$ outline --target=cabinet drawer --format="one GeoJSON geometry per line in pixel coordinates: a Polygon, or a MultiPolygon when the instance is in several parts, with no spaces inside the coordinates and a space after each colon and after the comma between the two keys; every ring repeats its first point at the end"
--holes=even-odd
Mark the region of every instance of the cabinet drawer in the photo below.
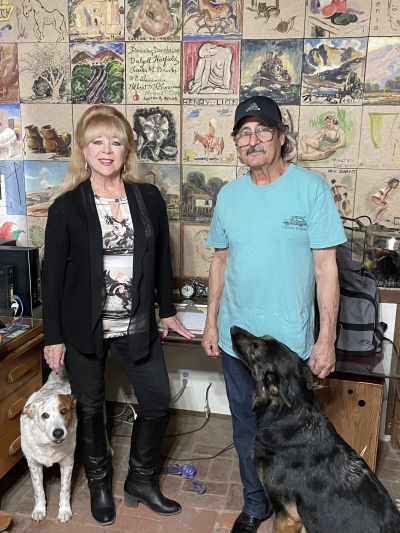
{"type": "Polygon", "coordinates": [[[38,374],[26,384],[21,387],[10,396],[0,403],[0,437],[8,431],[15,425],[19,425],[20,415],[25,404],[30,395],[41,388],[41,378],[40,374],[38,374]]]}
{"type": "Polygon", "coordinates": [[[8,360],[4,360],[0,367],[0,402],[2,402],[15,391],[41,372],[41,360],[43,356],[42,343],[38,345],[34,346],[17,357],[13,357],[8,360]]]}
{"type": "Polygon", "coordinates": [[[19,425],[15,425],[6,433],[0,437],[0,478],[4,476],[8,471],[23,455],[21,448],[20,439],[20,429],[19,425]]]}

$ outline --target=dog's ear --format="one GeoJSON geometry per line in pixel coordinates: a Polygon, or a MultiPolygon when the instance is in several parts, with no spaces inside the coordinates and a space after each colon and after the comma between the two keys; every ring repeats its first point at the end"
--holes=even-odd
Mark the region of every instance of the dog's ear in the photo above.
{"type": "Polygon", "coordinates": [[[288,387],[289,383],[288,380],[276,372],[266,372],[264,376],[264,385],[269,391],[272,396],[278,397],[285,403],[288,408],[293,407],[287,395],[288,391],[288,387]]]}
{"type": "Polygon", "coordinates": [[[300,376],[304,378],[306,381],[307,388],[310,390],[313,388],[313,376],[312,372],[310,368],[306,362],[300,359],[299,360],[300,372],[300,376]]]}
{"type": "Polygon", "coordinates": [[[71,408],[74,409],[76,408],[77,404],[77,400],[75,395],[71,394],[71,408]]]}
{"type": "Polygon", "coordinates": [[[31,404],[27,405],[25,405],[24,409],[23,407],[22,415],[26,415],[33,419],[36,413],[36,411],[35,407],[31,404]]]}

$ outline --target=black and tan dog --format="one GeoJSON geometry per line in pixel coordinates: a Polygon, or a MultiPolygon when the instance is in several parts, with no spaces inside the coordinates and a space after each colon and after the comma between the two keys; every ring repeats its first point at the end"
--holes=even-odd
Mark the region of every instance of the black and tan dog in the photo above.
{"type": "Polygon", "coordinates": [[[257,337],[234,325],[231,330],[233,347],[240,359],[249,367],[256,382],[253,404],[253,409],[258,429],[254,450],[254,463],[259,477],[275,511],[275,526],[277,533],[400,533],[400,514],[386,490],[364,461],[336,432],[332,424],[320,411],[313,392],[313,376],[307,364],[285,345],[271,337],[257,337]]]}

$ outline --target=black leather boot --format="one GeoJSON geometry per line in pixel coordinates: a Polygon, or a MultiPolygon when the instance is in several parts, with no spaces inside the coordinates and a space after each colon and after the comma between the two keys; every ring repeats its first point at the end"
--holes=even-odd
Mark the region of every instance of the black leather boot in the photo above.
{"type": "Polygon", "coordinates": [[[162,443],[168,425],[169,417],[167,413],[164,417],[151,419],[138,417],[134,423],[132,434],[129,467],[129,472],[124,485],[124,496],[125,504],[130,507],[137,507],[139,502],[143,503],[155,513],[161,515],[174,515],[181,512],[181,506],[175,501],[165,498],[161,492],[159,486],[157,472],[157,465],[162,443]]]}
{"type": "Polygon", "coordinates": [[[115,506],[112,494],[110,469],[111,463],[109,452],[107,450],[106,438],[103,409],[87,413],[82,412],[78,406],[78,448],[81,454],[90,492],[91,512],[95,520],[102,525],[108,525],[113,523],[116,517],[115,506]]]}

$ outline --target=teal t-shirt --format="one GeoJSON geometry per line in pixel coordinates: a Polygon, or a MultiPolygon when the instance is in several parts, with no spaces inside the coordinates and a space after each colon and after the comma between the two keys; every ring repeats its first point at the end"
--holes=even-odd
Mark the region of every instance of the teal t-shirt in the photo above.
{"type": "Polygon", "coordinates": [[[330,247],[343,243],[346,239],[341,220],[328,185],[319,174],[291,164],[278,180],[264,186],[255,185],[247,174],[229,183],[220,190],[206,243],[215,248],[228,248],[224,285],[218,317],[219,345],[227,353],[234,356],[230,335],[230,326],[237,325],[257,336],[270,335],[287,345],[304,359],[308,358],[314,343],[314,318],[315,280],[312,250],[330,247]]]}

